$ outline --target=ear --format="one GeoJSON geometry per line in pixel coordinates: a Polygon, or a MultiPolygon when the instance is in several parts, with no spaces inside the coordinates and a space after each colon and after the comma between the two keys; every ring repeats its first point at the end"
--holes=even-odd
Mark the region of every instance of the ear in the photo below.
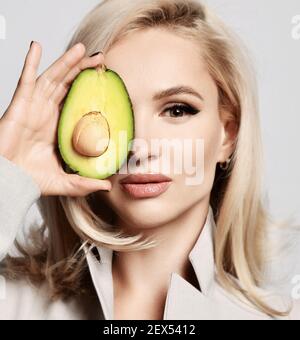
{"type": "Polygon", "coordinates": [[[230,120],[223,121],[222,138],[222,143],[219,154],[218,161],[218,162],[222,163],[226,162],[227,159],[230,158],[233,153],[235,149],[236,141],[238,133],[238,125],[236,121],[232,119],[230,120]]]}

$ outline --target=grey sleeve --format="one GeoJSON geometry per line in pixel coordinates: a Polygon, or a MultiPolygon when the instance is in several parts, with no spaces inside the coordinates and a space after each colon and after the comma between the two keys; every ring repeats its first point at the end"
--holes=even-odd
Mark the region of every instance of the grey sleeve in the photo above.
{"type": "Polygon", "coordinates": [[[19,167],[0,155],[0,262],[4,258],[13,244],[19,230],[22,226],[27,213],[30,208],[40,196],[41,194],[39,187],[29,175],[19,167]]]}

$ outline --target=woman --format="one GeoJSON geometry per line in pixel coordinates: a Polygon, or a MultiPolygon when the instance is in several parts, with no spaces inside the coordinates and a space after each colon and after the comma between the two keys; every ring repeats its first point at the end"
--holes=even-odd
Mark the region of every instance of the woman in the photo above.
{"type": "Polygon", "coordinates": [[[262,289],[268,282],[264,275],[269,248],[267,233],[270,222],[261,200],[261,144],[255,82],[246,54],[233,35],[216,16],[198,1],[168,0],[125,0],[120,7],[118,0],[106,0],[94,9],[84,20],[75,34],[66,53],[37,78],[37,71],[41,56],[41,46],[35,41],[31,45],[17,89],[11,103],[0,122],[1,187],[1,245],[2,271],[6,278],[6,299],[0,302],[1,318],[84,319],[254,319],[295,318],[300,315],[289,301],[262,289]],[[124,167],[134,159],[134,170],[122,171],[103,181],[80,177],[63,171],[56,142],[56,132],[60,109],[71,83],[82,69],[103,65],[117,72],[124,80],[133,104],[136,140],[144,140],[142,146],[133,148],[124,167]],[[187,155],[200,179],[193,184],[186,172],[176,173],[172,170],[177,163],[174,154],[167,160],[163,147],[153,151],[149,146],[152,141],[164,139],[190,140],[187,155]],[[28,209],[38,199],[45,223],[43,227],[31,234],[32,242],[23,247],[17,243],[23,257],[15,258],[7,255],[28,209]],[[169,164],[171,171],[163,172],[160,166],[169,164]],[[203,149],[197,150],[197,140],[203,141],[203,149]]]}

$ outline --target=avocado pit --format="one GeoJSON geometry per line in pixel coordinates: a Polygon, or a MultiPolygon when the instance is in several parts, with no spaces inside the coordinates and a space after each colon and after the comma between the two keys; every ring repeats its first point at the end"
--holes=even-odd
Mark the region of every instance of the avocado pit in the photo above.
{"type": "Polygon", "coordinates": [[[107,149],[109,144],[110,138],[110,132],[109,125],[105,117],[100,112],[94,111],[86,114],[78,121],[73,132],[72,141],[73,147],[75,151],[79,154],[83,156],[90,157],[98,157],[102,155],[107,149]]]}

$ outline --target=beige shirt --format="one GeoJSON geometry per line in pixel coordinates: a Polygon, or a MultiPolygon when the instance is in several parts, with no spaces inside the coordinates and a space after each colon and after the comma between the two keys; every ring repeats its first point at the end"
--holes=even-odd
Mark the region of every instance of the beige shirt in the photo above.
{"type": "MultiPolygon", "coordinates": [[[[213,234],[216,227],[211,206],[210,207],[203,230],[189,255],[189,259],[194,269],[201,291],[196,288],[175,272],[171,273],[164,312],[164,320],[266,320],[271,318],[267,315],[257,310],[246,301],[241,301],[223,289],[216,281],[213,245],[213,234]]],[[[88,265],[95,289],[96,295],[79,299],[75,298],[68,301],[62,301],[50,302],[47,297],[47,282],[38,289],[24,280],[16,282],[7,282],[0,278],[0,319],[34,319],[49,320],[62,319],[66,320],[81,319],[113,320],[114,310],[112,267],[113,250],[103,247],[97,247],[100,257],[100,261],[95,257],[92,251],[85,246],[88,265]]],[[[4,258],[11,247],[29,208],[40,196],[39,189],[30,177],[22,170],[7,160],[0,156],[0,260],[4,258]]],[[[282,310],[286,310],[291,302],[293,307],[289,316],[281,319],[300,319],[300,312],[299,303],[295,303],[286,297],[260,291],[264,299],[273,307],[282,310]]]]}

